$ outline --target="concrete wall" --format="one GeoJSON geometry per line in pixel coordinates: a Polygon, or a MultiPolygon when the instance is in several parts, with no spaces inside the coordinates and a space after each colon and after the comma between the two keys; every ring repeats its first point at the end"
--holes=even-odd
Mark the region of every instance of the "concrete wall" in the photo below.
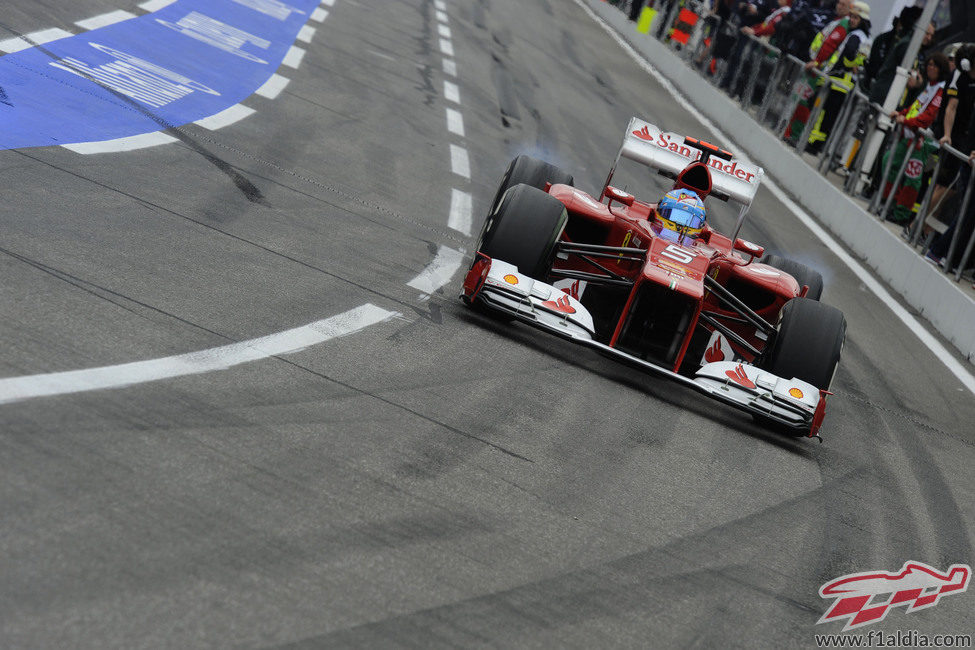
{"type": "Polygon", "coordinates": [[[931,322],[935,329],[971,361],[975,362],[975,302],[959,285],[926,262],[905,242],[828,181],[783,143],[682,60],[669,47],[649,36],[636,32],[634,24],[619,10],[600,0],[586,0],[591,8],[609,24],[659,71],[708,119],[719,125],[733,125],[733,135],[739,148],[753,161],[774,172],[775,182],[787,192],[866,264],[912,307],[931,322]]]}

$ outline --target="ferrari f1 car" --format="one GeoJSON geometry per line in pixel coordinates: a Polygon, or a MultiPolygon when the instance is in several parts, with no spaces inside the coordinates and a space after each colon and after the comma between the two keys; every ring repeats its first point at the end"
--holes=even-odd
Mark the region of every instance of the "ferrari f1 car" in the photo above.
{"type": "Polygon", "coordinates": [[[549,163],[525,156],[516,157],[506,170],[482,230],[472,265],[465,278],[461,297],[467,304],[527,323],[654,373],[663,375],[749,413],[771,428],[816,437],[823,421],[827,397],[845,338],[846,320],[840,311],[819,301],[824,285],[820,273],[792,260],[764,254],[764,248],[737,237],[765,172],[713,145],[674,134],[634,117],[629,123],[615,161],[598,199],[574,187],[572,176],[549,163]],[[610,184],[622,159],[638,162],[674,180],[673,190],[657,203],[645,202],[610,184]],[[708,197],[741,205],[734,236],[721,235],[704,220],[703,200],[708,197]]]}

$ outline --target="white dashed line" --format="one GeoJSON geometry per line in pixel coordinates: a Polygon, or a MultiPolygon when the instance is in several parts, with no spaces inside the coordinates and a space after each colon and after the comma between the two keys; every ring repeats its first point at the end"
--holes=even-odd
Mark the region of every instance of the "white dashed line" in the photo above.
{"type": "Polygon", "coordinates": [[[77,26],[87,30],[91,30],[125,21],[136,17],[136,15],[124,10],[117,10],[102,14],[73,23],[77,26]]]}
{"type": "Polygon", "coordinates": [[[446,100],[458,104],[460,103],[460,98],[459,89],[457,85],[449,81],[444,81],[444,96],[446,100]]]}
{"type": "Polygon", "coordinates": [[[328,11],[320,8],[316,8],[312,13],[310,17],[311,20],[321,23],[328,17],[328,11]]]}
{"type": "Polygon", "coordinates": [[[437,10],[436,13],[436,17],[439,22],[446,23],[448,22],[448,18],[446,13],[445,12],[441,10],[437,10]]]}
{"type": "Polygon", "coordinates": [[[63,147],[77,153],[86,155],[93,154],[130,151],[176,142],[176,138],[160,132],[154,132],[110,140],[63,145],[63,147]]]}
{"type": "Polygon", "coordinates": [[[163,358],[104,367],[20,377],[0,379],[0,404],[40,397],[122,387],[159,380],[223,370],[245,363],[296,352],[328,340],[344,336],[400,315],[369,303],[338,315],[303,326],[263,337],[211,349],[163,358]]]}
{"type": "Polygon", "coordinates": [[[35,43],[39,45],[75,35],[71,32],[57,28],[51,28],[26,34],[22,37],[13,38],[0,41],[0,51],[7,53],[11,53],[27,49],[33,47],[35,43]]]}
{"type": "Polygon", "coordinates": [[[216,130],[235,123],[253,114],[255,110],[246,106],[241,104],[237,104],[213,115],[194,122],[197,125],[210,130],[216,130]]]}
{"type": "Polygon", "coordinates": [[[310,43],[312,39],[316,32],[316,28],[306,25],[300,29],[300,30],[297,36],[297,40],[306,43],[310,43]]]}
{"type": "Polygon", "coordinates": [[[461,137],[465,136],[464,126],[462,114],[457,110],[450,108],[446,108],[447,127],[450,132],[461,137]]]}
{"type": "Polygon", "coordinates": [[[467,149],[456,145],[450,144],[451,162],[451,168],[454,173],[470,181],[470,165],[467,149]]]}
{"type": "Polygon", "coordinates": [[[454,56],[454,52],[453,47],[450,41],[442,38],[439,41],[439,46],[442,53],[446,56],[454,56]]]}
{"type": "Polygon", "coordinates": [[[451,30],[447,25],[441,24],[438,27],[438,32],[439,36],[445,39],[451,39],[451,30]]]}
{"type": "Polygon", "coordinates": [[[445,74],[455,77],[457,76],[456,64],[453,60],[444,58],[443,61],[443,67],[445,74]]]}
{"type": "Polygon", "coordinates": [[[326,6],[331,7],[335,4],[335,0],[322,0],[322,4],[326,6]]]}
{"type": "Polygon", "coordinates": [[[434,5],[435,5],[435,9],[442,11],[446,11],[446,6],[445,2],[442,1],[444,0],[435,0],[434,5]]]}
{"type": "Polygon", "coordinates": [[[149,0],[138,5],[138,7],[148,12],[154,12],[166,7],[177,1],[178,0],[149,0]]]}
{"type": "Polygon", "coordinates": [[[285,56],[282,62],[283,65],[293,68],[298,68],[305,54],[305,50],[296,46],[291,46],[285,56]]]}
{"type": "Polygon", "coordinates": [[[451,200],[450,211],[448,219],[448,227],[462,233],[467,236],[471,236],[472,214],[472,198],[469,193],[453,188],[451,196],[451,200]]]}
{"type": "Polygon", "coordinates": [[[407,284],[411,287],[425,293],[430,294],[448,283],[463,263],[463,253],[442,245],[438,250],[437,254],[427,267],[416,277],[407,284]]]}
{"type": "Polygon", "coordinates": [[[281,93],[288,84],[290,80],[283,76],[276,74],[272,74],[272,76],[259,88],[254,93],[266,98],[275,99],[281,93]]]}

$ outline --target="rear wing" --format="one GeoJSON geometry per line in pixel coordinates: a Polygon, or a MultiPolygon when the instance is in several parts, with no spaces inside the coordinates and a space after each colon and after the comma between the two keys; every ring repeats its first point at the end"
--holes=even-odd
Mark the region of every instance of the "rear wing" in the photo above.
{"type": "Polygon", "coordinates": [[[712,178],[712,189],[710,195],[725,201],[733,201],[740,204],[746,209],[751,205],[764,175],[763,168],[734,158],[731,153],[705,143],[673,133],[663,132],[657,127],[635,117],[630,120],[618,154],[605,185],[609,185],[621,157],[633,160],[657,170],[661,174],[675,179],[688,165],[704,157],[712,178]]]}

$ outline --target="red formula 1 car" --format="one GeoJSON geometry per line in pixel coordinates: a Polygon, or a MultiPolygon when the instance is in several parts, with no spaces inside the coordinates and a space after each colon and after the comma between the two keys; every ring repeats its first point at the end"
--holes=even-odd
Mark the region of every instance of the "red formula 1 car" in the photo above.
{"type": "Polygon", "coordinates": [[[797,262],[764,253],[763,247],[736,238],[765,172],[710,144],[663,131],[635,117],[629,123],[619,153],[598,199],[574,187],[572,176],[552,165],[523,155],[513,160],[505,173],[484,226],[473,263],[464,280],[462,298],[468,304],[510,316],[655,373],[661,374],[744,410],[777,429],[815,437],[824,418],[826,398],[845,340],[846,321],[841,311],[818,301],[824,285],[819,273],[797,262]],[[675,180],[673,190],[657,203],[644,202],[610,184],[623,159],[642,164],[675,180]],[[738,203],[742,206],[733,238],[722,235],[707,225],[702,202],[707,197],[738,203]]]}

